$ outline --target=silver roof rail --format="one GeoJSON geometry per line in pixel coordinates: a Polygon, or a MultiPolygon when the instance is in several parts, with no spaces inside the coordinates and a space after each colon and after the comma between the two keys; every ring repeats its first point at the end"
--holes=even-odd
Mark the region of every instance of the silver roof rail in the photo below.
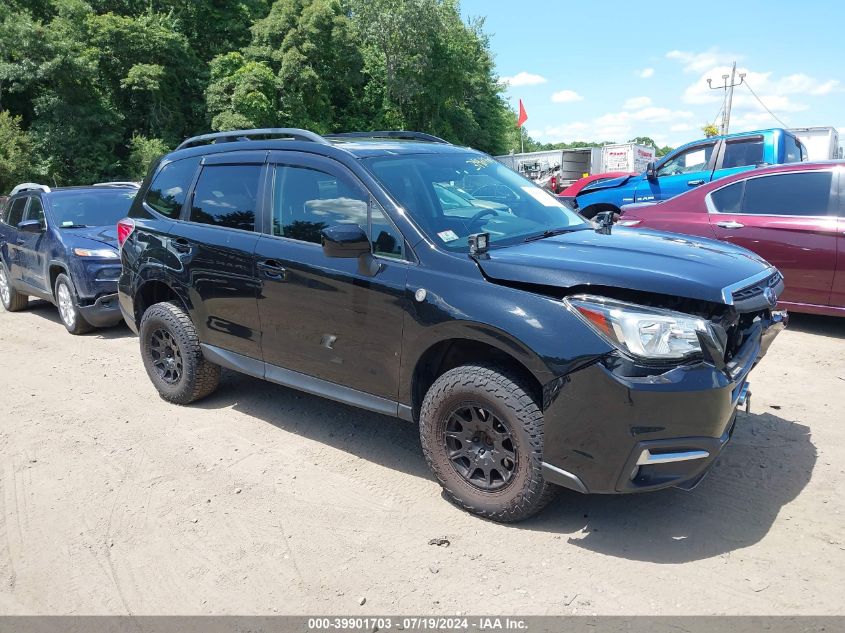
{"type": "Polygon", "coordinates": [[[192,146],[212,142],[228,142],[246,140],[254,140],[253,137],[274,136],[288,137],[295,140],[314,142],[324,144],[330,144],[325,138],[311,131],[295,128],[266,128],[262,129],[238,130],[205,134],[192,137],[185,140],[176,148],[177,151],[192,146]]]}
{"type": "Polygon", "coordinates": [[[49,186],[30,182],[25,182],[27,183],[22,183],[14,187],[11,191],[9,195],[11,196],[24,191],[39,190],[45,192],[50,192],[51,190],[49,186]]]}
{"type": "Polygon", "coordinates": [[[95,183],[91,186],[98,187],[132,187],[138,189],[140,188],[140,183],[132,181],[113,181],[109,182],[103,182],[95,183]]]}
{"type": "Polygon", "coordinates": [[[452,144],[447,141],[439,137],[427,133],[412,131],[388,130],[382,131],[358,132],[350,132],[330,134],[326,136],[337,138],[356,138],[385,139],[414,140],[445,144],[452,144]]]}

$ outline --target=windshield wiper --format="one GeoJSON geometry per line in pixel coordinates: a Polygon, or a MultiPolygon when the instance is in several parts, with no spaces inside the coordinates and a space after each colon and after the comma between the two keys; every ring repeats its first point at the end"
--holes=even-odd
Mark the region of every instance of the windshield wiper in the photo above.
{"type": "Polygon", "coordinates": [[[551,229],[546,230],[541,233],[529,236],[522,241],[526,242],[530,242],[555,236],[574,231],[579,229],[573,227],[569,227],[565,228],[551,229]]]}

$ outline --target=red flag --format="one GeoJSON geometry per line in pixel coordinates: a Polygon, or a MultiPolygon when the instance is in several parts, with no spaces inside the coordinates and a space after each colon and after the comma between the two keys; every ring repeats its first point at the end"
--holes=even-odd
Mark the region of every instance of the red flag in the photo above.
{"type": "Polygon", "coordinates": [[[522,127],[528,119],[528,116],[523,104],[522,100],[520,98],[519,103],[519,112],[517,124],[517,128],[522,127]]]}

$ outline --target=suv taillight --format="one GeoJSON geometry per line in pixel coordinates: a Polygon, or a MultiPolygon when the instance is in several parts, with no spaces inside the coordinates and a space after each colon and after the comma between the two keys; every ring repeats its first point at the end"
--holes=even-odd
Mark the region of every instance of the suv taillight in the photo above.
{"type": "Polygon", "coordinates": [[[124,218],[117,222],[117,237],[119,246],[121,249],[123,245],[135,228],[135,224],[133,220],[129,218],[124,218]]]}

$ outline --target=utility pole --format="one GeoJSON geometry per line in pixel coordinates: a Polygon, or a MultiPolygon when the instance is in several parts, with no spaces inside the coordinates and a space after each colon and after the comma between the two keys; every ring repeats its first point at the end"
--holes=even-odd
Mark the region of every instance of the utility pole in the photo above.
{"type": "Polygon", "coordinates": [[[723,82],[723,86],[718,86],[714,87],[710,78],[707,79],[708,86],[713,90],[724,90],[726,93],[722,115],[721,134],[726,135],[729,131],[730,118],[734,88],[742,84],[746,75],[745,73],[739,73],[739,82],[735,84],[736,70],[736,62],[734,61],[732,65],[732,69],[730,75],[726,74],[722,76],[723,82]]]}

